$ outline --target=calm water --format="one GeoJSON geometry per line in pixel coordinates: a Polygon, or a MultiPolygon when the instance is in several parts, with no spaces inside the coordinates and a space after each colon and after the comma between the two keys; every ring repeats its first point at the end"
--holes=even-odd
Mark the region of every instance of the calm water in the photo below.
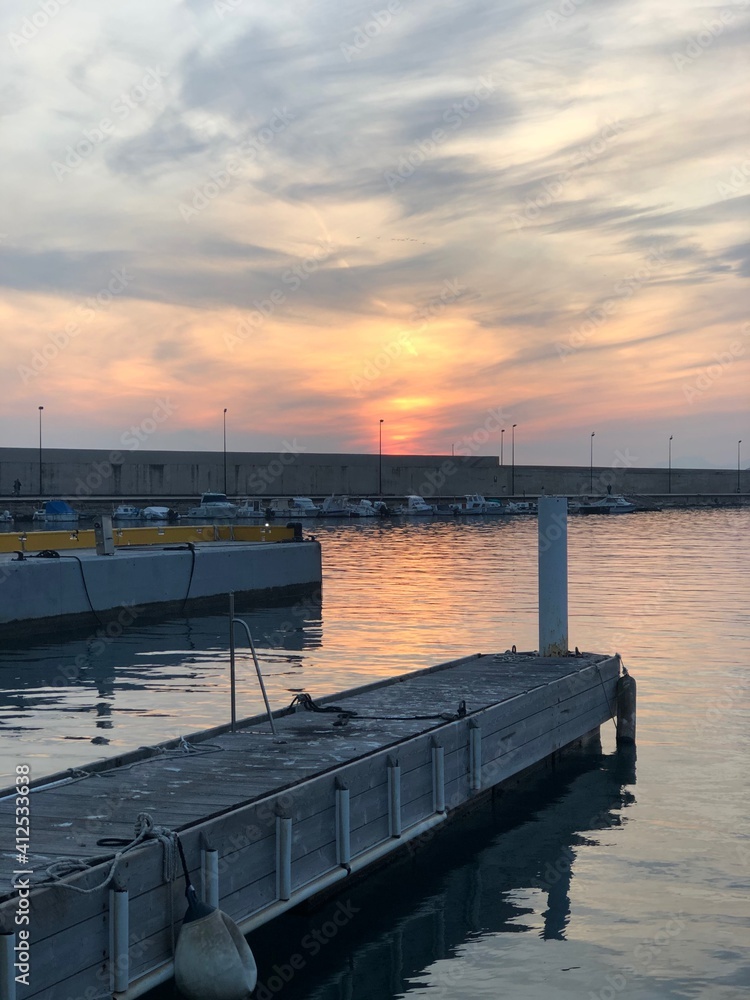
{"type": "MultiPolygon", "coordinates": [[[[570,519],[570,642],[586,650],[619,651],[639,682],[638,761],[614,753],[612,725],[602,729],[603,751],[576,761],[533,794],[461,821],[413,860],[387,870],[323,910],[289,917],[251,938],[267,995],[325,1000],[483,998],[737,998],[747,996],[750,836],[747,774],[750,761],[750,511],[735,510],[570,519]],[[346,907],[346,926],[329,937],[335,906],[346,907]],[[291,976],[290,957],[303,967],[291,976]]],[[[314,525],[324,552],[323,600],[248,613],[274,705],[282,705],[300,688],[318,695],[472,652],[536,646],[536,522],[526,519],[509,522],[314,525]]],[[[151,625],[137,623],[107,646],[86,635],[67,642],[0,650],[0,745],[5,773],[22,757],[37,775],[226,721],[228,713],[226,621],[216,616],[151,625]]],[[[260,710],[248,660],[238,699],[243,715],[260,710]]]]}

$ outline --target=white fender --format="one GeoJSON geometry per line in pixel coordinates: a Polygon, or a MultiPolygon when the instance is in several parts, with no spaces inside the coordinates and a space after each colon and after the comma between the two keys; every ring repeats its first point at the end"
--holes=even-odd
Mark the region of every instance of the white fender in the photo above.
{"type": "Polygon", "coordinates": [[[174,964],[176,986],[188,1000],[245,1000],[255,987],[257,980],[257,967],[250,947],[234,921],[220,910],[213,910],[205,916],[183,923],[176,946],[174,964]]]}

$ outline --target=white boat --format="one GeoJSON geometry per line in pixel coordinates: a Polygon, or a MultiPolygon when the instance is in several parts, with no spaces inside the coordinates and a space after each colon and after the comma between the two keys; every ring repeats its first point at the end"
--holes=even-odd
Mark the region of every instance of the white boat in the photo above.
{"type": "Polygon", "coordinates": [[[73,509],[66,501],[58,499],[47,501],[42,510],[33,511],[33,521],[44,521],[48,523],[77,523],[79,519],[79,512],[73,509]]]}
{"type": "Polygon", "coordinates": [[[203,493],[199,506],[188,509],[187,516],[192,517],[198,517],[214,519],[222,519],[233,518],[236,516],[237,506],[229,501],[225,493],[203,493]]]}
{"type": "Polygon", "coordinates": [[[508,501],[504,508],[504,512],[510,514],[523,515],[536,515],[538,512],[537,504],[529,501],[508,501]]]}
{"type": "Polygon", "coordinates": [[[252,500],[246,499],[236,507],[236,518],[241,519],[268,520],[272,515],[268,507],[267,501],[256,499],[252,500]]]}
{"type": "Polygon", "coordinates": [[[170,508],[162,506],[150,506],[143,509],[141,516],[147,520],[157,520],[161,521],[176,520],[179,516],[170,508]]]}
{"type": "Polygon", "coordinates": [[[348,503],[348,497],[343,496],[338,497],[333,494],[322,502],[319,517],[349,517],[350,513],[348,503]]]}
{"type": "Polygon", "coordinates": [[[113,520],[133,520],[140,519],[142,515],[141,509],[134,506],[134,505],[123,504],[114,508],[112,516],[113,520]]]}
{"type": "Polygon", "coordinates": [[[581,514],[616,514],[629,513],[637,510],[636,505],[621,495],[608,495],[598,500],[580,504],[578,509],[581,514]]]}
{"type": "Polygon", "coordinates": [[[405,498],[405,503],[399,506],[395,510],[396,514],[404,516],[425,516],[435,514],[437,509],[435,505],[429,504],[420,496],[416,495],[410,495],[405,498]]]}
{"type": "Polygon", "coordinates": [[[295,497],[291,498],[280,498],[271,500],[269,506],[275,517],[280,517],[299,518],[306,517],[313,518],[318,517],[321,508],[313,503],[312,499],[308,497],[295,497]]]}
{"type": "Polygon", "coordinates": [[[457,515],[471,515],[502,514],[508,513],[506,507],[498,501],[488,500],[479,494],[465,495],[464,501],[450,505],[450,509],[457,515]]]}
{"type": "MultiPolygon", "coordinates": [[[[347,504],[350,517],[374,517],[381,516],[380,511],[373,502],[368,499],[359,499],[361,500],[351,501],[347,504]]],[[[379,501],[376,503],[383,503],[379,501]]]]}
{"type": "Polygon", "coordinates": [[[0,522],[5,523],[13,523],[13,517],[7,509],[0,514],[0,522]]]}

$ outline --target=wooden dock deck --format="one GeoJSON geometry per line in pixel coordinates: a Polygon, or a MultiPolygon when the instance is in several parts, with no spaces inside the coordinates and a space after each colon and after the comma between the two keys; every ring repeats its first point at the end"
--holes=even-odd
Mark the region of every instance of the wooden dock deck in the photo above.
{"type": "Polygon", "coordinates": [[[103,885],[118,847],[100,843],[113,837],[131,842],[139,815],[147,812],[158,826],[179,832],[194,882],[247,932],[430,832],[486,792],[588,735],[614,714],[620,658],[596,654],[554,657],[507,653],[479,654],[319,700],[324,712],[300,710],[275,716],[279,739],[273,739],[267,718],[244,720],[233,734],[227,727],[187,737],[185,743],[141,751],[49,779],[30,793],[29,863],[20,865],[15,850],[16,792],[11,789],[0,802],[4,834],[0,859],[0,933],[6,964],[18,931],[19,889],[28,880],[29,981],[6,985],[0,1000],[31,998],[50,1000],[87,996],[135,997],[172,975],[172,948],[185,909],[183,876],[165,882],[165,849],[159,840],[148,839],[119,859],[111,884],[103,885]],[[92,867],[63,879],[86,894],[51,881],[52,866],[66,859],[88,860],[92,867]],[[114,924],[129,945],[116,955],[114,924]]]}

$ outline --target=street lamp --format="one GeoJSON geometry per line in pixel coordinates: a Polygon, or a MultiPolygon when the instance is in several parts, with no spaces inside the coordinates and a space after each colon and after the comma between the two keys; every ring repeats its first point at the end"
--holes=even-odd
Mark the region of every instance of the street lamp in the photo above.
{"type": "Polygon", "coordinates": [[[42,487],[43,483],[42,476],[42,412],[44,408],[41,404],[38,408],[39,412],[39,490],[39,495],[42,496],[42,487]]]}
{"type": "Polygon", "coordinates": [[[379,421],[379,452],[378,475],[379,484],[378,489],[379,495],[382,496],[382,426],[384,421],[381,417],[379,421]]]}
{"type": "Polygon", "coordinates": [[[739,494],[741,490],[740,485],[741,449],[742,439],[739,439],[737,445],[737,493],[739,494]]]}
{"type": "Polygon", "coordinates": [[[669,447],[668,470],[668,493],[671,494],[672,490],[672,445],[673,435],[670,435],[669,440],[669,447]]]}
{"type": "Polygon", "coordinates": [[[501,430],[501,447],[500,464],[502,467],[504,463],[503,460],[503,450],[504,436],[505,430],[503,427],[501,430]]]}
{"type": "Polygon", "coordinates": [[[593,493],[593,446],[594,442],[595,432],[592,432],[590,436],[590,493],[593,493]]]}
{"type": "Polygon", "coordinates": [[[225,496],[227,492],[227,464],[226,441],[226,420],[227,408],[224,408],[223,413],[223,467],[224,489],[225,496]]]}
{"type": "Polygon", "coordinates": [[[517,424],[513,423],[511,431],[512,436],[511,445],[511,458],[512,462],[511,485],[511,495],[515,497],[515,429],[517,424]]]}

